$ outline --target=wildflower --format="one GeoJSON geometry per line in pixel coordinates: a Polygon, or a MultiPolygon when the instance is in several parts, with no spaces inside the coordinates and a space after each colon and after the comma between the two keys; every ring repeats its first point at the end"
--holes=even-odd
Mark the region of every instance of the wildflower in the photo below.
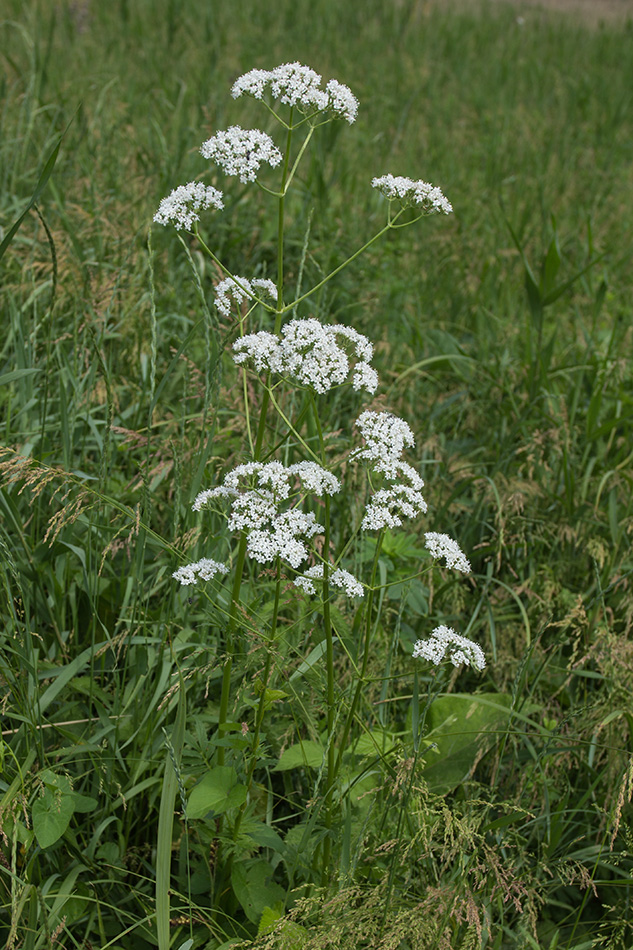
{"type": "Polygon", "coordinates": [[[372,181],[372,187],[376,188],[386,197],[390,200],[398,199],[403,207],[407,207],[415,205],[422,207],[423,212],[427,214],[439,213],[450,214],[453,210],[452,206],[443,194],[439,187],[420,180],[414,181],[409,178],[388,174],[380,177],[375,177],[372,181]]]}
{"type": "Polygon", "coordinates": [[[418,640],[414,646],[413,657],[426,659],[437,665],[447,656],[455,667],[461,664],[469,665],[481,672],[486,666],[485,656],[480,646],[471,640],[458,634],[451,628],[441,625],[434,629],[431,637],[427,640],[418,640]]]}
{"type": "MultiPolygon", "coordinates": [[[[330,584],[341,589],[350,597],[360,597],[364,596],[363,584],[353,575],[348,571],[341,569],[336,569],[328,578],[330,584]]],[[[294,585],[302,589],[309,594],[315,595],[317,591],[313,580],[322,580],[324,573],[324,566],[320,563],[308,569],[302,576],[295,578],[294,585]]]]}
{"type": "Polygon", "coordinates": [[[257,297],[256,290],[257,288],[275,301],[277,300],[277,288],[272,280],[263,278],[248,279],[244,277],[233,276],[224,279],[215,286],[215,305],[219,312],[225,316],[230,316],[231,304],[230,298],[231,296],[239,308],[243,301],[247,299],[253,299],[257,297]]]}
{"type": "Polygon", "coordinates": [[[217,573],[226,574],[230,571],[226,564],[208,558],[204,558],[200,560],[177,569],[172,575],[177,580],[184,586],[189,585],[196,584],[198,579],[205,580],[211,580],[217,573]]]}
{"type": "Polygon", "coordinates": [[[234,531],[245,531],[247,539],[247,554],[260,563],[269,563],[278,556],[296,569],[310,555],[305,542],[324,529],[311,512],[303,512],[298,506],[283,509],[283,503],[289,499],[298,482],[302,489],[320,496],[327,494],[332,495],[340,491],[340,482],[335,476],[314,462],[304,461],[287,467],[277,460],[269,463],[249,462],[238,466],[226,475],[222,485],[201,492],[194,501],[193,508],[196,512],[216,498],[232,498],[228,527],[234,531]]]}
{"type": "Polygon", "coordinates": [[[172,223],[178,229],[191,230],[193,222],[199,220],[198,211],[213,207],[220,211],[224,208],[222,192],[211,186],[206,186],[200,182],[190,182],[175,189],[166,197],[162,199],[153,220],[159,224],[165,225],[172,223]]]}
{"type": "Polygon", "coordinates": [[[239,365],[251,362],[257,372],[271,371],[289,378],[320,393],[325,393],[334,386],[344,383],[350,372],[350,360],[345,348],[339,345],[337,338],[342,337],[349,347],[353,347],[354,356],[358,359],[352,374],[352,385],[355,390],[364,389],[373,394],[378,384],[378,376],[369,363],[373,355],[373,346],[367,338],[354,329],[341,325],[325,326],[313,318],[291,321],[283,327],[281,339],[265,331],[244,336],[235,342],[233,346],[235,363],[239,365]]]}
{"type": "Polygon", "coordinates": [[[219,132],[203,143],[200,150],[204,157],[213,161],[221,167],[227,175],[239,175],[241,183],[254,182],[261,163],[266,162],[272,167],[276,167],[282,160],[282,155],[270,136],[257,129],[243,130],[238,126],[232,126],[226,131],[219,132]]]}
{"type": "Polygon", "coordinates": [[[397,484],[387,488],[381,489],[374,493],[366,507],[364,517],[361,523],[362,530],[376,530],[386,527],[392,528],[402,526],[402,517],[414,518],[428,509],[426,503],[420,492],[406,485],[397,484]]]}
{"type": "Polygon", "coordinates": [[[366,410],[358,418],[355,424],[360,430],[366,444],[364,448],[355,450],[350,458],[370,461],[375,470],[382,473],[391,479],[397,478],[399,472],[405,472],[412,483],[418,481],[413,487],[419,488],[423,487],[423,481],[411,467],[400,460],[405,447],[413,447],[415,443],[413,433],[406,421],[390,413],[366,410]]]}
{"type": "Polygon", "coordinates": [[[297,62],[281,65],[270,71],[253,69],[236,80],[230,92],[235,99],[246,93],[261,101],[268,90],[273,98],[290,107],[296,107],[304,113],[332,112],[334,116],[344,118],[351,124],[355,121],[358,109],[358,102],[348,87],[335,80],[329,80],[324,91],[321,87],[322,77],[312,69],[297,62]]]}
{"type": "Polygon", "coordinates": [[[470,563],[455,540],[451,539],[448,535],[432,532],[425,533],[426,547],[434,558],[438,558],[445,557],[447,568],[453,568],[464,573],[470,573],[471,569],[470,563]]]}

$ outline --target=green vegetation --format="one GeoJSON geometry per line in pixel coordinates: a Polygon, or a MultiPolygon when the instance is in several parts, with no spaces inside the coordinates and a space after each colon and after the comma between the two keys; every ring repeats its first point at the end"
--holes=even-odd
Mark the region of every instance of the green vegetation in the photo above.
{"type": "MultiPolygon", "coordinates": [[[[209,948],[322,948],[630,950],[632,933],[633,657],[633,414],[631,253],[633,24],[590,31],[571,19],[517,14],[501,2],[480,12],[414,2],[123,0],[110,4],[5,0],[0,35],[0,288],[4,332],[0,337],[0,710],[0,934],[8,948],[209,948]],[[429,514],[382,539],[367,531],[352,569],[368,586],[374,560],[377,587],[369,608],[337,595],[326,610],[247,558],[238,613],[231,603],[231,580],[181,588],[170,576],[180,564],[202,557],[236,560],[240,544],[217,515],[191,513],[193,497],[247,457],[248,432],[240,377],[229,354],[236,327],[213,308],[213,288],[222,274],[189,233],[149,225],[160,201],[176,185],[199,177],[225,191],[225,211],[202,218],[201,236],[233,273],[277,277],[278,232],[275,200],[208,165],[197,150],[204,139],[234,123],[274,131],[260,104],[228,95],[237,75],[296,59],[349,85],[360,101],[358,121],[331,123],[316,131],[284,206],[286,300],[318,283],[384,225],[386,206],[369,181],[388,172],[438,183],[455,210],[387,235],[311,297],[303,315],[352,326],[373,341],[381,385],[372,406],[406,418],[417,439],[407,458],[424,475],[429,514]],[[483,673],[412,660],[412,645],[442,622],[483,645],[488,665],[483,673]],[[474,569],[465,579],[442,568],[419,577],[429,529],[456,537],[474,569]]],[[[344,457],[357,414],[371,401],[342,388],[320,404],[325,438],[300,401],[285,403],[321,447],[344,457]]],[[[341,501],[352,517],[361,497],[355,484],[341,501]]],[[[253,408],[265,399],[252,373],[247,378],[253,408]]],[[[271,326],[260,307],[248,331],[271,326]]],[[[297,461],[285,432],[284,463],[297,461]]],[[[332,522],[333,545],[346,527],[332,522]]]]}

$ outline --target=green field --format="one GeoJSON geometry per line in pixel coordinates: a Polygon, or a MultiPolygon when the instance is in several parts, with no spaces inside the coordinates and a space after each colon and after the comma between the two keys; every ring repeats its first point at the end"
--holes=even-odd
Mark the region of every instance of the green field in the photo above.
{"type": "MultiPolygon", "coordinates": [[[[629,950],[633,944],[633,280],[633,19],[599,25],[530,7],[397,1],[115,0],[111,3],[2,0],[0,26],[0,937],[9,950],[169,950],[242,948],[373,950],[629,950]],[[200,144],[231,126],[264,129],[284,151],[285,135],[260,100],[230,95],[237,76],[297,61],[350,87],[360,103],[355,123],[337,119],[316,128],[282,199],[228,174],[200,155],[200,144]],[[242,463],[295,465],[307,457],[337,475],[339,494],[292,495],[324,529],[309,542],[312,559],[352,573],[363,585],[362,600],[321,579],[312,595],[294,585],[298,569],[280,554],[259,562],[245,533],[227,528],[227,504],[195,514],[192,501],[242,463]],[[234,340],[307,317],[353,329],[373,342],[376,393],[341,385],[322,395],[286,376],[235,366],[234,340]],[[404,418],[416,438],[402,456],[423,478],[428,511],[389,529],[360,529],[363,506],[391,477],[354,459],[362,441],[354,420],[366,409],[404,418]],[[437,184],[454,209],[415,223],[409,209],[380,238],[389,206],[370,181],[387,173],[437,184]],[[197,233],[151,223],[160,203],[176,186],[195,180],[224,191],[224,210],[202,213],[197,233]],[[452,627],[484,649],[486,669],[412,658],[413,645],[440,625],[452,627]],[[227,317],[214,304],[214,288],[226,273],[274,280],[279,298],[227,317]],[[448,532],[471,562],[470,574],[431,560],[424,532],[448,532]],[[172,572],[203,557],[226,562],[228,576],[182,587],[172,572]]],[[[257,176],[275,195],[289,177],[285,161],[257,176]]],[[[306,125],[287,147],[293,163],[306,125]]]]}

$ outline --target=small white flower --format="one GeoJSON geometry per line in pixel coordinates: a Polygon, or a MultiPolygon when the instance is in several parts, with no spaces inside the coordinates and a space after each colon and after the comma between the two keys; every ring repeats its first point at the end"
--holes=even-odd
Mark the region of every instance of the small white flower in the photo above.
{"type": "Polygon", "coordinates": [[[452,206],[438,187],[421,180],[415,181],[409,178],[389,174],[373,179],[371,184],[390,200],[398,200],[405,207],[414,205],[420,206],[426,214],[440,213],[448,214],[453,211],[452,206]]]}
{"type": "Polygon", "coordinates": [[[334,475],[315,462],[306,460],[290,466],[288,472],[297,475],[300,479],[304,488],[308,491],[312,492],[319,496],[324,494],[332,495],[338,493],[341,487],[340,482],[334,475]]]}
{"type": "Polygon", "coordinates": [[[405,447],[413,447],[415,443],[413,434],[407,422],[391,413],[366,410],[358,418],[355,424],[360,430],[366,444],[364,448],[355,450],[350,457],[357,460],[368,460],[375,469],[391,479],[398,477],[399,471],[412,470],[407,464],[400,461],[405,447]]]}
{"type": "Polygon", "coordinates": [[[327,494],[332,495],[340,491],[340,482],[334,475],[316,463],[306,460],[287,467],[280,462],[248,462],[237,466],[224,477],[223,484],[199,493],[194,502],[193,509],[198,511],[217,498],[232,498],[228,522],[229,530],[245,532],[247,539],[247,553],[260,563],[268,563],[279,557],[296,569],[310,555],[305,542],[324,530],[311,512],[304,512],[298,507],[283,507],[290,497],[305,491],[321,496],[327,494]]]}
{"type": "Polygon", "coordinates": [[[334,586],[341,588],[349,597],[364,597],[363,585],[356,577],[346,570],[338,569],[331,574],[330,581],[334,586]]]}
{"type": "Polygon", "coordinates": [[[331,112],[336,116],[346,119],[350,124],[354,122],[358,109],[358,102],[348,87],[334,80],[329,80],[324,91],[321,87],[321,76],[311,69],[296,62],[281,65],[270,71],[254,69],[239,77],[230,91],[235,99],[246,93],[261,101],[268,90],[273,98],[286,105],[296,107],[304,113],[331,112]]]}
{"type": "Polygon", "coordinates": [[[335,386],[344,383],[350,372],[350,356],[337,340],[340,336],[354,351],[355,355],[359,360],[353,368],[352,384],[355,389],[364,389],[373,394],[378,384],[378,376],[369,363],[373,354],[373,347],[369,340],[352,328],[341,325],[327,326],[312,318],[289,321],[282,329],[281,339],[265,331],[240,337],[233,345],[234,361],[239,365],[252,360],[255,372],[270,371],[294,380],[319,393],[325,393],[335,386]]]}
{"type": "Polygon", "coordinates": [[[447,568],[453,568],[464,573],[470,573],[471,569],[470,563],[455,540],[451,539],[448,535],[434,532],[425,532],[426,547],[434,558],[438,558],[445,557],[447,568]]]}
{"type": "Polygon", "coordinates": [[[408,486],[396,484],[387,488],[380,489],[370,499],[366,507],[364,517],[361,523],[362,530],[378,530],[385,527],[392,528],[402,526],[402,517],[414,518],[427,511],[427,504],[420,492],[408,486]]]}
{"type": "MultiPolygon", "coordinates": [[[[364,592],[363,585],[356,577],[346,570],[340,569],[336,569],[329,577],[329,582],[336,587],[342,590],[350,597],[364,597],[364,592]]],[[[314,581],[323,579],[324,572],[324,568],[323,564],[318,564],[305,571],[303,575],[295,579],[294,585],[302,589],[307,593],[313,595],[317,593],[314,581]]]]}
{"type": "Polygon", "coordinates": [[[419,640],[415,643],[412,657],[425,659],[437,665],[447,656],[455,667],[463,664],[472,666],[475,670],[482,671],[486,666],[485,656],[480,646],[473,641],[456,633],[453,629],[441,624],[433,630],[431,637],[427,640],[419,640]]]}
{"type": "Polygon", "coordinates": [[[212,579],[217,573],[226,574],[230,571],[226,564],[209,559],[205,558],[177,569],[172,575],[182,586],[196,584],[199,578],[206,581],[212,579]]]}
{"type": "Polygon", "coordinates": [[[258,296],[256,290],[260,290],[277,302],[277,289],[273,281],[263,278],[248,279],[240,276],[224,278],[215,286],[215,305],[219,312],[228,317],[231,310],[231,296],[239,309],[243,301],[248,299],[252,300],[258,296]]]}
{"type": "Polygon", "coordinates": [[[173,224],[177,229],[191,230],[193,222],[199,220],[199,211],[213,208],[223,210],[223,193],[211,186],[206,186],[200,182],[191,182],[179,186],[160,202],[159,208],[153,219],[157,223],[163,225],[173,224]]]}
{"type": "Polygon", "coordinates": [[[200,149],[203,156],[219,165],[227,175],[239,175],[241,182],[255,181],[261,163],[265,162],[274,168],[282,161],[282,155],[270,136],[258,129],[244,130],[237,126],[232,126],[228,130],[219,132],[203,143],[200,149]]]}

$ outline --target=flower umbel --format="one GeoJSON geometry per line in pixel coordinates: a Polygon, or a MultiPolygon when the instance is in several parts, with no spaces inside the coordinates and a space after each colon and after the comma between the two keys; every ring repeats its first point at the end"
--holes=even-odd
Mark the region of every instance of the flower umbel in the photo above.
{"type": "Polygon", "coordinates": [[[162,199],[153,220],[162,225],[172,224],[178,229],[191,230],[193,222],[199,220],[199,211],[211,208],[222,210],[224,206],[222,192],[211,186],[206,186],[200,182],[190,182],[175,189],[166,197],[162,199]]]}
{"type": "Polygon", "coordinates": [[[369,363],[373,354],[373,347],[367,338],[352,328],[341,325],[325,326],[313,318],[289,321],[282,329],[281,339],[266,331],[247,335],[237,340],[233,346],[235,364],[242,365],[250,361],[256,372],[270,371],[293,380],[320,393],[324,393],[345,381],[350,372],[350,360],[346,349],[352,347],[357,361],[352,372],[352,385],[355,390],[364,389],[373,394],[378,384],[378,376],[369,363]],[[346,348],[338,344],[337,337],[342,337],[346,344],[346,348]]]}
{"type": "Polygon", "coordinates": [[[321,87],[322,76],[308,67],[295,62],[281,65],[270,71],[258,69],[251,70],[236,80],[231,91],[234,98],[247,94],[261,100],[266,92],[283,104],[298,108],[303,113],[333,112],[334,116],[346,119],[351,125],[357,116],[358,102],[348,87],[335,80],[330,80],[323,91],[321,87]]]}
{"type": "Polygon", "coordinates": [[[426,547],[434,558],[438,558],[445,557],[447,568],[453,568],[464,573],[470,573],[471,569],[471,565],[456,541],[452,539],[446,534],[431,532],[425,533],[426,547]]]}
{"type": "Polygon", "coordinates": [[[229,317],[231,309],[231,296],[239,309],[243,301],[248,299],[253,300],[257,298],[257,290],[262,291],[276,302],[277,298],[277,288],[272,280],[264,278],[257,278],[249,279],[239,276],[225,278],[219,282],[215,289],[215,306],[222,315],[229,317]]]}
{"type": "Polygon", "coordinates": [[[441,213],[448,214],[453,211],[452,205],[438,187],[421,180],[415,181],[409,178],[389,174],[373,179],[371,184],[390,200],[398,200],[403,207],[414,206],[420,206],[425,214],[441,213]]]}
{"type": "MultiPolygon", "coordinates": [[[[330,574],[328,579],[330,584],[341,589],[350,597],[364,597],[364,592],[363,587],[360,581],[348,571],[341,569],[337,569],[330,574]]],[[[324,575],[324,564],[318,564],[305,571],[303,575],[295,579],[294,585],[302,589],[307,593],[313,595],[317,593],[314,580],[322,580],[324,575]]]]}
{"type": "Polygon", "coordinates": [[[196,562],[184,566],[173,572],[172,576],[184,586],[189,585],[196,584],[198,579],[205,580],[211,580],[217,573],[226,574],[230,571],[226,564],[208,558],[204,558],[196,562]]]}
{"type": "Polygon", "coordinates": [[[473,641],[456,633],[453,629],[441,624],[433,630],[431,637],[427,640],[419,640],[415,643],[412,657],[425,659],[437,665],[447,656],[455,667],[462,664],[472,666],[475,670],[482,671],[486,666],[485,656],[480,646],[473,641]]]}
{"type": "Polygon", "coordinates": [[[227,175],[239,175],[241,183],[254,182],[261,164],[265,162],[274,168],[282,161],[282,155],[269,135],[257,129],[245,130],[238,126],[232,126],[228,130],[219,132],[203,143],[200,150],[203,156],[219,165],[227,175]]]}
{"type": "Polygon", "coordinates": [[[284,502],[302,493],[297,487],[298,482],[303,490],[320,496],[336,494],[340,489],[340,482],[335,476],[314,462],[305,461],[286,467],[279,461],[266,463],[250,462],[238,466],[226,475],[222,485],[201,492],[194,501],[193,510],[198,511],[217,498],[233,498],[228,521],[229,528],[234,531],[245,531],[247,538],[247,554],[260,563],[269,563],[279,556],[296,569],[310,555],[304,541],[324,530],[312,512],[303,512],[299,507],[282,507],[284,502]]]}

